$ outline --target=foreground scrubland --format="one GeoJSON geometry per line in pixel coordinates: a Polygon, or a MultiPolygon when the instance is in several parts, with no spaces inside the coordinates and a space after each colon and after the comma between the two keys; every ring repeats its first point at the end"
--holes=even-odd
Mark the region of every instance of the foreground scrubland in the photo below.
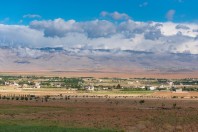
{"type": "Polygon", "coordinates": [[[40,98],[34,99],[33,96],[31,100],[11,99],[0,99],[0,127],[1,131],[61,131],[149,131],[183,131],[194,132],[198,131],[198,104],[197,100],[190,100],[168,99],[161,99],[121,98],[74,98],[70,97],[70,98],[49,99],[40,98]]]}

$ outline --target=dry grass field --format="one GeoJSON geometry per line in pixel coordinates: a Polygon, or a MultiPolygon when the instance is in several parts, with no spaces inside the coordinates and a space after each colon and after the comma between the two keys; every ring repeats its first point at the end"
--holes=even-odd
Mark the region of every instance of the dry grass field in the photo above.
{"type": "Polygon", "coordinates": [[[186,131],[190,132],[194,132],[198,131],[198,92],[186,92],[182,93],[166,92],[153,92],[145,93],[144,91],[141,93],[121,93],[119,94],[115,93],[103,92],[81,93],[74,91],[73,92],[62,89],[36,89],[22,90],[11,88],[9,89],[1,89],[0,92],[1,97],[0,102],[0,129],[7,131],[17,130],[22,131],[30,130],[41,131],[48,131],[52,130],[57,132],[62,131],[91,131],[115,131],[138,132],[142,131],[149,132],[153,131],[164,132],[182,132],[186,131]],[[30,98],[30,95],[35,95],[35,97],[30,98]]]}
{"type": "Polygon", "coordinates": [[[198,131],[198,104],[197,100],[157,99],[135,99],[127,98],[129,99],[117,98],[71,98],[69,99],[49,99],[46,101],[41,100],[41,98],[36,100],[14,100],[0,99],[0,127],[4,126],[15,127],[19,127],[22,131],[24,126],[37,127],[37,126],[48,127],[58,127],[53,129],[56,130],[61,127],[64,130],[75,129],[79,128],[80,129],[84,128],[85,131],[94,131],[98,130],[111,131],[116,131],[137,132],[142,131],[149,132],[153,131],[164,132],[162,131],[171,132],[182,132],[186,131],[190,132],[194,132],[198,131]]]}

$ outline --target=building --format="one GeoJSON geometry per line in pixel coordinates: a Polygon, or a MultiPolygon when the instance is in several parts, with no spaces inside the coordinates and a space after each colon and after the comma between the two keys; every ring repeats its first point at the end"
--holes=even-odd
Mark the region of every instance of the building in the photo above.
{"type": "Polygon", "coordinates": [[[87,85],[89,86],[85,86],[85,89],[89,91],[94,91],[94,86],[92,85],[87,85]]]}
{"type": "Polygon", "coordinates": [[[5,82],[5,86],[6,86],[10,85],[10,82],[5,82]]]}
{"type": "Polygon", "coordinates": [[[18,83],[14,82],[13,85],[14,86],[18,87],[20,85],[18,83]]]}
{"type": "Polygon", "coordinates": [[[23,88],[29,88],[29,85],[28,84],[24,84],[20,87],[23,88]]]}
{"type": "Polygon", "coordinates": [[[174,92],[179,93],[183,92],[182,88],[177,88],[179,89],[175,89],[177,90],[174,92]]]}
{"type": "Polygon", "coordinates": [[[37,84],[36,82],[34,88],[41,88],[40,83],[37,82],[37,84]]]}
{"type": "Polygon", "coordinates": [[[152,90],[156,90],[156,88],[152,86],[148,88],[150,89],[148,90],[154,91],[152,90]]]}

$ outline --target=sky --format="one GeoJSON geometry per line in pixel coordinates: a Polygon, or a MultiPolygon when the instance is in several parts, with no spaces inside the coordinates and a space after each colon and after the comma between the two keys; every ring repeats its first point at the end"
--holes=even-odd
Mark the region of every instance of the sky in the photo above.
{"type": "Polygon", "coordinates": [[[102,11],[113,12],[115,11],[128,14],[131,18],[137,21],[157,21],[162,22],[167,21],[166,14],[172,10],[170,16],[174,17],[170,21],[179,22],[193,22],[198,20],[198,16],[197,14],[198,10],[197,6],[198,2],[197,0],[46,0],[48,1],[42,0],[2,0],[0,6],[0,17],[1,23],[15,24],[19,23],[23,21],[25,25],[26,24],[31,21],[28,17],[24,18],[24,15],[32,14],[33,15],[39,15],[41,19],[51,19],[62,18],[66,20],[73,19],[79,21],[83,21],[96,19],[100,17],[99,15],[102,11]]]}
{"type": "Polygon", "coordinates": [[[198,2],[197,0],[27,0],[2,0],[0,6],[0,46],[8,46],[36,48],[45,47],[83,48],[98,49],[109,49],[132,50],[158,52],[187,53],[198,54],[198,16],[197,14],[198,10],[197,6],[198,2]]]}

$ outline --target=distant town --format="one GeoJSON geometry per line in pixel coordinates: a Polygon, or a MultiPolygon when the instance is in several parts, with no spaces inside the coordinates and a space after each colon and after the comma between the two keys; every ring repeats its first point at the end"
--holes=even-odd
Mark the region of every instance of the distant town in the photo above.
{"type": "Polygon", "coordinates": [[[192,91],[198,91],[198,79],[191,78],[181,79],[166,79],[144,78],[130,78],[126,79],[118,78],[101,78],[85,77],[73,78],[59,77],[27,76],[0,76],[0,88],[3,89],[9,88],[20,89],[30,89],[61,88],[73,91],[78,91],[76,90],[83,91],[110,91],[114,90],[127,91],[173,91],[177,92],[192,91]]]}

